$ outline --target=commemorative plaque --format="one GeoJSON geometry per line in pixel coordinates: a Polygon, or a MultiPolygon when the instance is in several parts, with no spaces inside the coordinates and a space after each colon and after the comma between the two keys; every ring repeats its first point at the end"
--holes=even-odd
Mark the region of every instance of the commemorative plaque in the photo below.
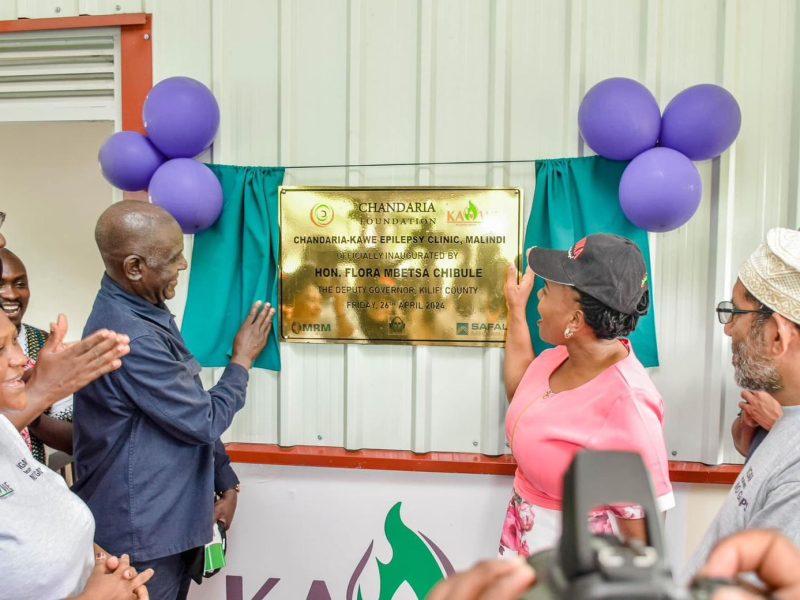
{"type": "Polygon", "coordinates": [[[386,188],[280,187],[281,273],[281,338],[291,342],[329,342],[488,346],[503,346],[506,330],[506,310],[504,286],[508,265],[515,263],[519,269],[522,215],[522,191],[517,188],[386,188]]]}

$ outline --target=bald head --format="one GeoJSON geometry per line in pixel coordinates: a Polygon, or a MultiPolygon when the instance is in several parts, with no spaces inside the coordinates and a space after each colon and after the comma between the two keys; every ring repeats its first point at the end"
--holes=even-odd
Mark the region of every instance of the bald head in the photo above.
{"type": "Polygon", "coordinates": [[[177,279],[177,272],[186,268],[186,263],[183,257],[183,236],[180,226],[168,212],[157,206],[141,201],[125,200],[112,205],[103,212],[98,220],[95,231],[95,240],[109,276],[126,289],[156,304],[172,296],[177,279]],[[161,281],[151,281],[157,275],[161,281]]]}
{"type": "Polygon", "coordinates": [[[112,205],[103,212],[98,220],[95,231],[95,239],[101,255],[107,268],[116,266],[118,261],[131,254],[136,254],[146,259],[157,258],[163,254],[166,238],[182,235],[179,225],[167,211],[155,205],[140,201],[125,200],[112,205]]]}

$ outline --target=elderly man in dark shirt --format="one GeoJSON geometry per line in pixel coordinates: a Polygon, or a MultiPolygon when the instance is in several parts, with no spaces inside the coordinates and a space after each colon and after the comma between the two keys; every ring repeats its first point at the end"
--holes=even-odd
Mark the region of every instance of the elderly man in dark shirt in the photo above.
{"type": "Polygon", "coordinates": [[[109,207],[100,217],[94,234],[106,269],[84,334],[107,327],[129,335],[131,350],[121,369],[92,383],[75,396],[75,454],[78,480],[73,490],[89,505],[96,519],[96,542],[114,554],[128,553],[139,571],[152,567],[156,573],[148,586],[151,600],[173,600],[186,598],[190,583],[190,569],[205,544],[211,541],[214,518],[214,494],[237,484],[219,437],[230,425],[235,413],[244,406],[249,369],[267,342],[275,309],[256,302],[234,340],[231,361],[217,384],[207,392],[199,380],[200,365],[189,352],[164,301],[173,297],[179,272],[186,269],[181,228],[166,210],[140,201],[123,201],[109,207]]]}

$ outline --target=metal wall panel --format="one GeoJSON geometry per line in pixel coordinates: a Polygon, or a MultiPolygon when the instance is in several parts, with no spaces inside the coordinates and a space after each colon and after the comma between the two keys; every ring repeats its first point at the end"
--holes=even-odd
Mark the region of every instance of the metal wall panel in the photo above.
{"type": "MultiPolygon", "coordinates": [[[[587,154],[577,128],[577,111],[583,94],[598,80],[619,75],[637,78],[653,91],[662,107],[679,91],[697,82],[717,82],[733,92],[743,109],[743,128],[736,145],[721,159],[698,164],[705,187],[700,211],[688,225],[672,233],[651,236],[658,330],[662,364],[652,375],[667,402],[667,443],[675,459],[713,461],[735,459],[727,432],[738,394],[732,382],[729,345],[715,319],[712,306],[729,295],[738,265],[773,225],[797,225],[800,106],[796,34],[799,17],[792,0],[698,2],[691,0],[499,0],[493,1],[241,0],[233,4],[222,0],[149,2],[145,6],[154,13],[155,78],[183,73],[211,83],[221,105],[222,123],[213,159],[226,164],[305,165],[546,158],[587,154]]],[[[293,444],[496,453],[504,452],[502,362],[501,350],[283,344],[283,372],[254,374],[249,402],[236,421],[227,439],[293,444]]],[[[524,188],[526,216],[533,196],[533,163],[505,165],[289,169],[287,185],[512,185],[524,188]]]]}
{"type": "Polygon", "coordinates": [[[79,0],[17,0],[17,4],[18,18],[54,18],[78,16],[79,12],[79,0]]]}
{"type": "Polygon", "coordinates": [[[101,15],[114,14],[141,13],[144,9],[144,0],[79,0],[79,5],[78,9],[80,15],[101,15]]]}

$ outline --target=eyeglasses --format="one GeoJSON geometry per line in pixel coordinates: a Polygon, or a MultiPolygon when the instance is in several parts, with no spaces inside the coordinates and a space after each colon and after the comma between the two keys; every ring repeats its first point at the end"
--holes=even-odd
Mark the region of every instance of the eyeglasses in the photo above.
{"type": "Polygon", "coordinates": [[[753,313],[767,315],[771,315],[775,312],[767,307],[763,307],[759,309],[751,310],[740,309],[736,308],[732,301],[724,301],[717,304],[716,311],[720,323],[725,324],[730,323],[736,315],[753,313]]]}

